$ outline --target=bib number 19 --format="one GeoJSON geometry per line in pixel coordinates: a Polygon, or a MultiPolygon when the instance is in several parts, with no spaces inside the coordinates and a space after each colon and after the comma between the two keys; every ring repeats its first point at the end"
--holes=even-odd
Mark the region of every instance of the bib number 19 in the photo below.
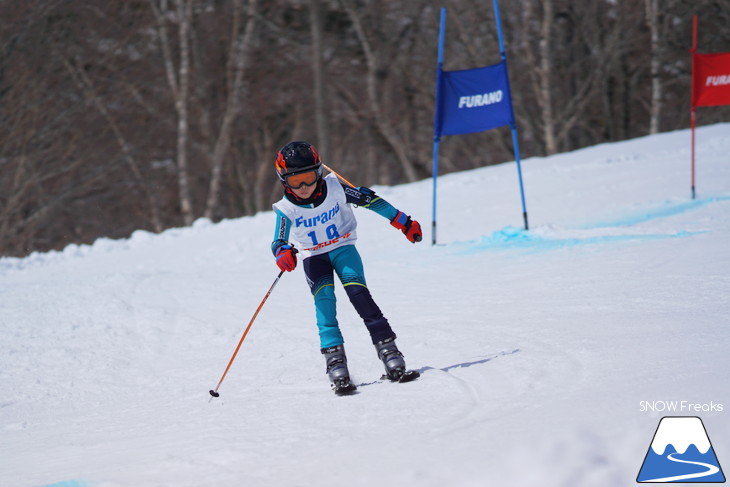
{"type": "MultiPolygon", "coordinates": [[[[340,238],[340,234],[337,230],[335,223],[325,228],[326,235],[329,240],[340,238]]],[[[314,246],[319,244],[315,231],[313,231],[308,233],[308,235],[311,239],[314,246]]]]}

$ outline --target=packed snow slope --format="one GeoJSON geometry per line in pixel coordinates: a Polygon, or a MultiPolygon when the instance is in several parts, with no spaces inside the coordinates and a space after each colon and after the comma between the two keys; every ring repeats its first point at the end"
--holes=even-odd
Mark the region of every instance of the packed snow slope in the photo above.
{"type": "Polygon", "coordinates": [[[522,162],[531,230],[524,232],[515,163],[448,175],[438,181],[439,246],[430,246],[431,180],[375,190],[422,223],[426,233],[423,243],[412,245],[377,214],[358,208],[359,242],[370,289],[396,331],[409,366],[423,373],[419,380],[405,385],[379,382],[382,369],[364,327],[338,286],[339,314],[358,395],[338,398],[330,391],[319,349],[312,302],[301,267],[282,277],[255,322],[215,400],[210,397],[244,329],[278,272],[269,249],[275,222],[273,212],[213,224],[204,220],[156,235],[140,231],[125,240],[105,240],[21,259],[0,258],[0,485],[13,487],[264,486],[610,486],[633,485],[661,416],[701,416],[721,465],[730,467],[730,207],[730,123],[700,128],[697,135],[697,200],[690,197],[690,133],[683,130],[522,162]]]}

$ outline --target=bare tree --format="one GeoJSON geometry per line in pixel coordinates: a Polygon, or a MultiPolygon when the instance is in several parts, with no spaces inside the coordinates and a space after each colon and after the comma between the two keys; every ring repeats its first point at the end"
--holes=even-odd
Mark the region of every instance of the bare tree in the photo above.
{"type": "Polygon", "coordinates": [[[310,20],[310,28],[312,41],[311,54],[311,62],[313,77],[313,94],[315,110],[315,119],[317,131],[317,145],[320,151],[324,154],[329,154],[329,137],[326,111],[327,107],[325,94],[323,50],[323,41],[320,6],[320,0],[309,0],[310,20]]]}
{"type": "Polygon", "coordinates": [[[245,69],[248,63],[257,13],[257,0],[249,0],[247,18],[243,32],[239,34],[240,28],[241,7],[237,1],[234,5],[234,20],[232,24],[231,44],[228,68],[227,72],[232,73],[228,77],[228,99],[219,132],[213,152],[211,175],[205,212],[205,217],[213,218],[220,196],[221,181],[224,159],[230,147],[231,141],[231,134],[234,122],[241,110],[241,94],[245,69]]]}
{"type": "Polygon", "coordinates": [[[364,28],[356,8],[351,0],[342,0],[342,4],[350,19],[365,57],[367,69],[366,75],[366,88],[369,118],[381,137],[386,141],[390,149],[396,155],[408,181],[416,181],[419,177],[414,164],[409,156],[401,139],[385,114],[382,106],[379,91],[378,78],[386,67],[383,62],[386,52],[375,50],[364,28]]]}
{"type": "Polygon", "coordinates": [[[158,36],[162,53],[167,78],[177,114],[177,141],[176,146],[180,209],[185,225],[191,225],[194,219],[193,201],[189,178],[188,156],[189,115],[188,110],[190,91],[190,31],[193,13],[192,0],[175,0],[175,12],[168,11],[168,0],[159,0],[159,6],[156,0],[149,0],[157,21],[158,36]],[[179,45],[179,61],[176,69],[166,27],[170,16],[177,22],[179,45]]]}
{"type": "MultiPolygon", "coordinates": [[[[545,153],[549,155],[557,152],[556,122],[553,112],[553,88],[552,84],[553,72],[552,46],[551,37],[554,19],[553,6],[552,0],[539,0],[542,8],[542,14],[539,23],[537,58],[530,42],[533,38],[528,35],[524,35],[522,48],[528,60],[529,65],[533,67],[529,71],[534,90],[541,114],[541,124],[545,153]]],[[[538,22],[532,1],[522,2],[523,24],[529,26],[538,22]]]]}
{"type": "Polygon", "coordinates": [[[661,64],[660,53],[660,37],[659,0],[644,0],[646,15],[646,21],[650,30],[651,40],[651,58],[650,65],[651,87],[651,97],[650,124],[649,133],[654,134],[659,132],[659,126],[660,116],[662,105],[662,85],[660,77],[660,68],[661,64]]]}
{"type": "Polygon", "coordinates": [[[76,81],[81,92],[85,93],[90,102],[106,121],[112,131],[121,151],[124,159],[129,167],[133,177],[143,189],[149,207],[150,219],[153,229],[157,232],[161,232],[163,228],[158,201],[147,180],[140,170],[139,164],[135,158],[130,144],[116,121],[99,96],[91,79],[85,71],[79,67],[80,61],[76,60],[63,59],[64,65],[70,74],[76,81]]]}

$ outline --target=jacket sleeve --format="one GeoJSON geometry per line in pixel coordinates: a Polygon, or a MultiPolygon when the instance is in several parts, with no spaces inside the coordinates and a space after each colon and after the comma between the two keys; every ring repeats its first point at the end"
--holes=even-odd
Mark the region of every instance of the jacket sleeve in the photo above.
{"type": "Polygon", "coordinates": [[[347,202],[359,206],[366,208],[378,214],[391,221],[399,214],[399,210],[382,198],[376,195],[374,191],[366,187],[360,187],[354,188],[343,185],[344,190],[347,198],[347,202]]]}
{"type": "Polygon", "coordinates": [[[275,210],[277,218],[273,242],[272,241],[271,248],[272,252],[275,256],[277,251],[281,246],[288,244],[291,228],[291,220],[279,210],[275,210]]]}

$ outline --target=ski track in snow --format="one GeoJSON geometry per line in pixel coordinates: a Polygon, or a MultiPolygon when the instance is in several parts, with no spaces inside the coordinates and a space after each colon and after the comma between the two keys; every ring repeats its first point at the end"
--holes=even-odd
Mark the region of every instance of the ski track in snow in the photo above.
{"type": "MultiPolygon", "coordinates": [[[[13,487],[224,486],[301,486],[332,482],[365,487],[386,481],[403,486],[603,486],[633,483],[659,415],[638,412],[639,401],[673,399],[730,404],[725,372],[730,367],[727,311],[730,307],[730,123],[698,129],[698,200],[688,200],[688,132],[682,131],[522,161],[531,231],[522,231],[514,163],[443,176],[439,181],[439,245],[411,245],[374,213],[357,209],[359,242],[370,289],[394,328],[408,365],[423,376],[405,385],[378,380],[383,371],[360,320],[338,286],[338,311],[357,395],[336,398],[329,389],[319,348],[310,296],[300,269],[283,277],[262,310],[214,400],[207,393],[218,381],[248,321],[277,273],[267,245],[274,225],[271,212],[214,224],[200,219],[190,228],[169,230],[157,236],[141,231],[122,241],[101,239],[91,246],[69,246],[63,251],[0,260],[0,384],[7,393],[0,401],[0,485],[13,487]]],[[[379,194],[429,227],[431,181],[375,189],[379,194]]],[[[719,456],[730,450],[730,422],[726,413],[703,413],[719,456]]]]}

